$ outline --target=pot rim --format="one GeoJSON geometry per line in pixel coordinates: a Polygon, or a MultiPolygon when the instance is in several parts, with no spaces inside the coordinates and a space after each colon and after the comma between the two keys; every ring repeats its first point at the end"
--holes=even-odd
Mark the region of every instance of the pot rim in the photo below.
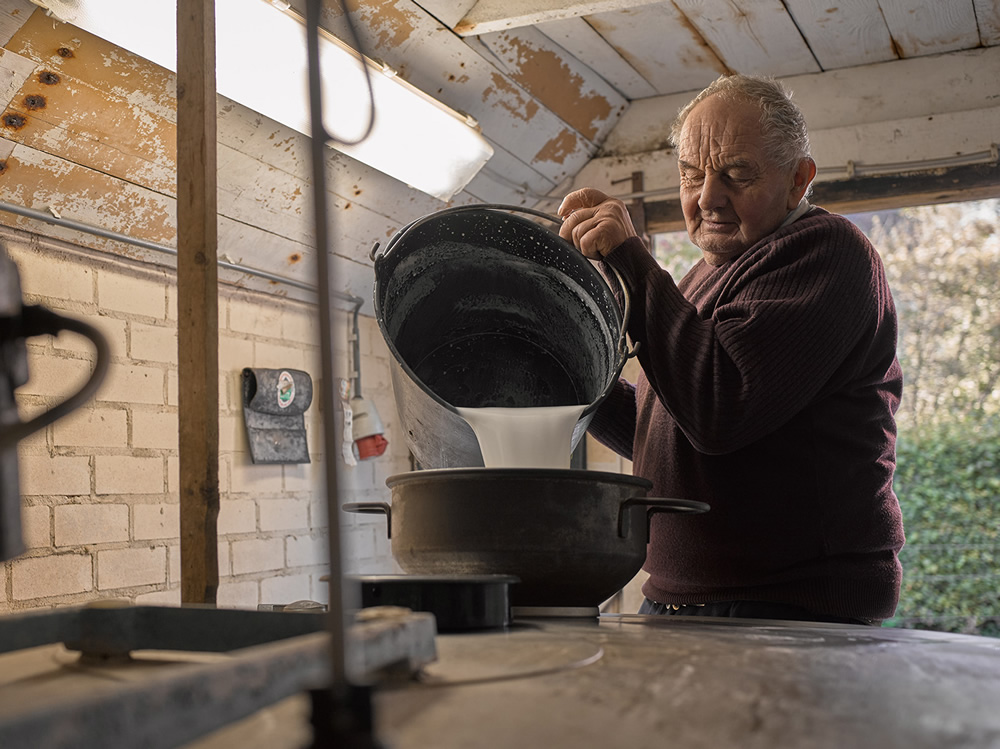
{"type": "Polygon", "coordinates": [[[391,475],[385,480],[388,488],[416,481],[450,481],[485,480],[494,481],[513,480],[570,480],[628,485],[647,490],[652,489],[652,482],[644,478],[633,475],[585,469],[536,468],[513,467],[509,468],[483,467],[451,467],[447,468],[426,469],[391,475]]]}

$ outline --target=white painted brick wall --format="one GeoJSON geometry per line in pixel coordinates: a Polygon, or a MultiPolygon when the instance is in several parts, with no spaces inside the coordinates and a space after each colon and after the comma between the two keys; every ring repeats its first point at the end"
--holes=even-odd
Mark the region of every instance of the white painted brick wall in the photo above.
{"type": "Polygon", "coordinates": [[[155,494],[164,492],[164,462],[162,457],[137,457],[122,455],[111,456],[97,455],[95,459],[95,490],[98,495],[121,494],[155,494]]]}
{"type": "MultiPolygon", "coordinates": [[[[23,524],[27,553],[0,566],[0,611],[79,604],[98,598],[122,598],[149,605],[176,605],[180,602],[179,489],[178,481],[176,293],[172,273],[39,238],[17,243],[12,253],[19,266],[26,300],[87,321],[106,334],[113,354],[108,376],[92,402],[19,444],[23,524]]],[[[219,299],[220,423],[219,606],[247,608],[302,599],[327,601],[328,585],[318,579],[328,570],[326,500],[317,309],[314,305],[222,286],[219,299]],[[315,398],[305,418],[311,463],[307,465],[252,465],[242,415],[240,372],[246,366],[303,368],[313,376],[315,398]]],[[[390,447],[385,456],[349,469],[338,459],[342,502],[357,499],[389,499],[384,477],[409,468],[407,450],[391,430],[396,418],[388,378],[388,354],[373,319],[361,317],[362,370],[365,396],[374,399],[386,426],[390,447]]],[[[80,336],[64,334],[54,338],[40,337],[29,342],[31,380],[16,393],[22,419],[43,412],[84,382],[93,368],[93,346],[80,336]]],[[[344,523],[345,547],[352,572],[396,572],[385,536],[384,520],[368,517],[344,523]]],[[[338,309],[333,324],[336,372],[348,376],[350,312],[338,309]]]]}
{"type": "Polygon", "coordinates": [[[280,538],[265,538],[234,541],[231,545],[233,575],[237,575],[283,569],[285,565],[284,539],[280,538]]]}
{"type": "Polygon", "coordinates": [[[156,547],[143,547],[115,550],[99,551],[97,555],[98,586],[99,590],[109,590],[167,582],[167,549],[163,546],[156,547]]]}
{"type": "Polygon", "coordinates": [[[55,422],[52,426],[54,446],[60,447],[101,448],[127,447],[128,433],[128,418],[126,410],[114,408],[90,408],[84,407],[55,422]]]}
{"type": "Polygon", "coordinates": [[[28,549],[49,547],[52,543],[51,536],[51,508],[44,505],[37,506],[22,506],[21,515],[23,541],[28,549]]]}
{"type": "Polygon", "coordinates": [[[124,504],[71,504],[54,507],[54,543],[56,547],[61,547],[120,542],[129,541],[129,507],[124,504]]]}
{"type": "Polygon", "coordinates": [[[90,458],[83,456],[57,456],[26,454],[22,451],[20,455],[19,466],[21,493],[26,496],[37,495],[90,495],[91,477],[90,458]]]}
{"type": "Polygon", "coordinates": [[[62,554],[42,557],[17,559],[11,562],[11,581],[12,597],[14,601],[23,601],[85,592],[93,589],[93,561],[91,556],[78,554],[62,554]]]}
{"type": "Polygon", "coordinates": [[[258,503],[260,531],[277,531],[308,530],[309,524],[308,504],[306,500],[299,499],[261,498],[258,503]]]}
{"type": "Polygon", "coordinates": [[[133,508],[133,533],[136,540],[146,540],[176,538],[179,532],[180,524],[180,504],[155,503],[157,504],[136,504],[133,508]]]}
{"type": "Polygon", "coordinates": [[[311,600],[311,577],[307,574],[301,575],[291,575],[268,578],[262,580],[260,589],[261,603],[265,603],[286,605],[301,600],[311,600]]]}

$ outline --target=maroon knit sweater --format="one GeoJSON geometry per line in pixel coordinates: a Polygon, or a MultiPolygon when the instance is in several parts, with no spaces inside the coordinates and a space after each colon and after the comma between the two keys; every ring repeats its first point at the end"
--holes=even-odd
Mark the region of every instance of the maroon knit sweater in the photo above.
{"type": "Polygon", "coordinates": [[[846,219],[815,207],[800,219],[770,235],[727,264],[715,268],[700,260],[677,286],[637,239],[628,240],[605,259],[620,272],[633,298],[629,335],[638,344],[642,373],[635,388],[622,380],[596,413],[590,428],[596,439],[633,461],[634,473],[653,481],[652,495],[708,501],[712,510],[700,516],[654,515],[645,569],[651,575],[642,590],[647,598],[669,604],[754,600],[794,604],[820,614],[874,620],[892,616],[897,603],[902,571],[896,556],[904,541],[900,509],[891,485],[895,463],[895,414],[903,380],[896,356],[896,315],[880,259],[863,234],[846,219]]]}

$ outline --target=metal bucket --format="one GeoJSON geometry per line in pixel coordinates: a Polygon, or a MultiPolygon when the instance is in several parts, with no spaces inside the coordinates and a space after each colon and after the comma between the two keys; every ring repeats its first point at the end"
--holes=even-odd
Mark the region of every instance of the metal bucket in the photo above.
{"type": "Polygon", "coordinates": [[[624,312],[600,272],[582,254],[549,229],[512,211],[529,214],[558,224],[560,219],[529,209],[495,204],[455,207],[424,216],[398,231],[381,253],[377,244],[372,253],[375,269],[374,313],[392,356],[390,368],[397,409],[407,445],[423,468],[475,467],[485,465],[474,431],[454,409],[492,407],[509,408],[586,405],[571,437],[574,448],[585,433],[596,409],[619,377],[628,355],[625,334],[628,317],[628,294],[619,282],[624,312]]]}

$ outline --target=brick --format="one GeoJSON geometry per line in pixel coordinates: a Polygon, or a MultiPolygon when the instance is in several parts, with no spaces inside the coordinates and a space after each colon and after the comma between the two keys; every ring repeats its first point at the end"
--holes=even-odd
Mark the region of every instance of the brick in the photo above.
{"type": "Polygon", "coordinates": [[[251,464],[248,452],[244,462],[235,463],[232,467],[231,484],[231,490],[235,493],[280,493],[283,488],[282,466],[269,464],[257,465],[251,464]]]}
{"type": "Polygon", "coordinates": [[[175,450],[178,449],[178,413],[157,413],[134,410],[132,422],[132,447],[141,448],[175,450]]]}
{"type": "Polygon", "coordinates": [[[256,572],[269,571],[281,569],[285,567],[284,541],[279,537],[269,539],[252,539],[232,542],[231,547],[233,575],[238,575],[256,572]]]}
{"type": "Polygon", "coordinates": [[[220,583],[217,593],[217,606],[221,608],[231,608],[256,610],[259,601],[258,584],[253,581],[242,581],[240,582],[226,582],[220,583]]]}
{"type": "Polygon", "coordinates": [[[54,511],[54,537],[56,547],[129,541],[129,507],[123,504],[75,504],[55,506],[54,511]]]}
{"type": "Polygon", "coordinates": [[[252,340],[228,335],[219,335],[219,371],[230,371],[240,373],[244,367],[252,366],[253,358],[253,351],[254,345],[252,340]]]}
{"type": "Polygon", "coordinates": [[[178,538],[180,533],[180,504],[156,503],[158,504],[136,504],[133,508],[133,535],[136,540],[165,539],[171,539],[178,538]]]}
{"type": "Polygon", "coordinates": [[[25,295],[37,295],[54,299],[90,303],[94,302],[94,276],[92,270],[84,265],[49,255],[43,256],[30,253],[16,253],[13,257],[18,267],[22,291],[25,295]]]}
{"type": "Polygon", "coordinates": [[[303,575],[288,575],[269,578],[262,580],[260,586],[261,603],[280,604],[285,605],[302,600],[309,600],[311,595],[311,582],[309,574],[303,575]]]}
{"type": "Polygon", "coordinates": [[[122,275],[111,271],[102,271],[98,272],[97,284],[98,302],[103,309],[110,309],[165,320],[166,312],[166,282],[122,275]]]}
{"type": "Polygon", "coordinates": [[[353,528],[344,528],[342,533],[343,545],[343,553],[345,557],[355,561],[373,560],[376,556],[377,546],[376,538],[377,532],[371,525],[360,525],[353,528]]]}
{"type": "Polygon", "coordinates": [[[21,454],[19,461],[20,487],[22,495],[60,495],[65,496],[90,495],[90,459],[86,457],[35,455],[21,454]]]}
{"type": "MultiPolygon", "coordinates": [[[[322,478],[317,475],[319,471],[314,470],[314,463],[305,463],[301,464],[284,464],[284,488],[286,492],[308,492],[314,489],[317,479],[322,478]]],[[[310,433],[307,427],[307,444],[310,451],[315,452],[318,447],[312,443],[322,439],[321,433],[315,432],[310,433]]]]}
{"type": "Polygon", "coordinates": [[[220,577],[226,577],[231,576],[231,556],[228,542],[223,541],[218,544],[218,560],[220,577]]]}
{"type": "Polygon", "coordinates": [[[219,534],[225,535],[229,534],[252,533],[257,530],[256,517],[256,503],[252,500],[243,500],[223,499],[220,503],[220,511],[217,525],[219,534]]]}
{"type": "Polygon", "coordinates": [[[176,326],[150,325],[135,321],[131,321],[130,326],[130,336],[129,355],[132,360],[142,360],[175,364],[178,360],[178,342],[176,326]]]}
{"type": "Polygon", "coordinates": [[[55,422],[53,426],[53,444],[58,447],[81,447],[88,448],[111,447],[127,448],[127,414],[125,410],[114,408],[96,408],[76,411],[55,422]]]}
{"type": "Polygon", "coordinates": [[[43,353],[37,348],[28,346],[28,382],[18,388],[19,395],[34,395],[64,398],[79,390],[89,378],[92,370],[92,365],[89,360],[62,357],[43,353]]]}
{"type": "Polygon", "coordinates": [[[281,339],[282,335],[281,307],[245,299],[231,298],[228,305],[228,330],[281,339]]]}
{"type": "Polygon", "coordinates": [[[299,348],[294,348],[285,344],[256,341],[254,347],[254,367],[281,369],[285,368],[305,370],[305,352],[299,348]]]}
{"type": "MultiPolygon", "coordinates": [[[[84,320],[95,327],[106,339],[112,357],[124,357],[127,351],[126,342],[126,321],[119,319],[89,315],[84,320]]],[[[53,339],[53,348],[59,351],[69,351],[90,354],[94,353],[94,344],[81,335],[70,333],[61,333],[53,339]]],[[[69,316],[78,317],[76,313],[69,313],[69,316]]]]}
{"type": "Polygon", "coordinates": [[[219,379],[218,399],[220,412],[225,413],[229,413],[240,410],[242,406],[242,402],[241,385],[239,373],[226,370],[220,370],[219,379]]]}
{"type": "Polygon", "coordinates": [[[239,416],[220,416],[219,425],[219,451],[249,454],[249,445],[244,418],[241,413],[239,416]]]}
{"type": "Polygon", "coordinates": [[[112,364],[109,368],[107,377],[97,395],[97,400],[135,404],[164,404],[164,386],[165,370],[158,367],[123,364],[112,364]]]}
{"type": "Polygon", "coordinates": [[[169,370],[167,373],[167,405],[175,407],[179,405],[179,399],[178,394],[179,390],[178,379],[178,373],[174,370],[169,370]]]}
{"type": "Polygon", "coordinates": [[[38,506],[21,506],[22,539],[27,549],[42,548],[47,548],[51,546],[51,512],[48,506],[42,505],[38,506]]]}
{"type": "Polygon", "coordinates": [[[95,486],[97,495],[116,494],[156,494],[165,492],[163,459],[158,457],[102,456],[95,456],[95,486]]]}
{"type": "Polygon", "coordinates": [[[268,498],[263,498],[258,501],[261,531],[295,530],[302,531],[308,530],[309,524],[308,502],[304,500],[268,498]]]}
{"type": "Polygon", "coordinates": [[[320,338],[318,309],[312,308],[307,310],[287,308],[281,317],[282,331],[282,337],[287,340],[318,346],[320,338]]]}
{"type": "Polygon", "coordinates": [[[49,555],[38,558],[20,558],[11,563],[12,572],[11,577],[13,599],[20,601],[31,599],[86,592],[93,589],[93,561],[90,555],[76,554],[49,555]]]}
{"type": "Polygon", "coordinates": [[[322,574],[310,574],[311,582],[311,594],[310,599],[328,606],[330,598],[330,584],[328,580],[321,580],[322,574]]]}
{"type": "Polygon", "coordinates": [[[286,539],[287,568],[309,567],[321,565],[328,565],[329,561],[328,539],[327,535],[291,536],[286,539]]]}
{"type": "Polygon", "coordinates": [[[167,551],[164,546],[150,548],[146,547],[101,551],[97,553],[98,590],[106,590],[167,582],[167,551]]]}

